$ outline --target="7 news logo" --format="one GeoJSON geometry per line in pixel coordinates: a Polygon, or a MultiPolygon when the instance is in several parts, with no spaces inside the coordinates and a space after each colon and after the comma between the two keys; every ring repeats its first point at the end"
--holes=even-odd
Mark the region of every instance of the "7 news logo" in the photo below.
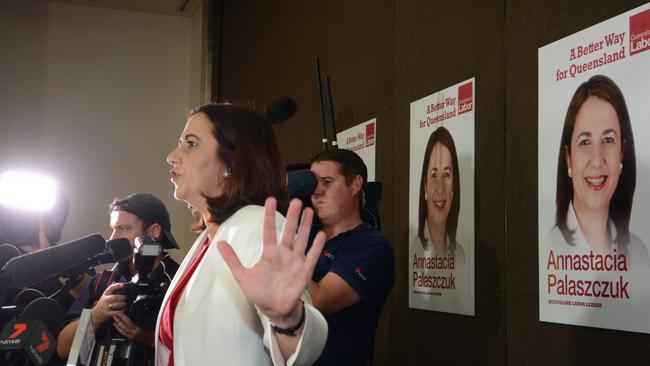
{"type": "Polygon", "coordinates": [[[35,365],[45,365],[52,355],[55,347],[55,341],[41,320],[32,320],[20,321],[14,320],[7,323],[0,333],[0,350],[7,352],[21,352],[35,365]]]}

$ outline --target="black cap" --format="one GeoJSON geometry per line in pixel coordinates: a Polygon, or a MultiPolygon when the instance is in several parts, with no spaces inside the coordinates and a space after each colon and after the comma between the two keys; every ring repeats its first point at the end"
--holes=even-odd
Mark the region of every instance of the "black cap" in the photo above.
{"type": "Polygon", "coordinates": [[[179,248],[178,244],[171,233],[171,225],[169,215],[165,205],[159,198],[149,193],[138,193],[127,196],[122,199],[115,202],[112,206],[112,211],[125,211],[134,214],[142,220],[157,223],[161,226],[162,232],[161,239],[161,244],[164,249],[170,249],[179,248]]]}

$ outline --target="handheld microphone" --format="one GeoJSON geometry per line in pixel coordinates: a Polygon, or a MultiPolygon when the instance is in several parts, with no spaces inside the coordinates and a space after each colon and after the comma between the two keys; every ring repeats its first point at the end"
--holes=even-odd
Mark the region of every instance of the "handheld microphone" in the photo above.
{"type": "Polygon", "coordinates": [[[0,350],[5,351],[5,356],[12,360],[17,361],[27,359],[33,365],[46,365],[56,349],[56,340],[52,335],[58,331],[63,319],[63,313],[56,301],[48,298],[40,298],[31,302],[23,311],[17,319],[9,322],[0,333],[0,350]]]}
{"type": "MultiPolygon", "coordinates": [[[[11,281],[11,277],[7,274],[0,271],[0,306],[5,305],[6,301],[15,298],[16,292],[12,289],[10,289],[11,281]]],[[[20,256],[20,251],[14,246],[10,244],[2,244],[0,247],[0,268],[4,267],[5,264],[10,260],[16,257],[20,256]]],[[[0,313],[0,319],[2,319],[2,315],[0,313]]]]}
{"type": "Polygon", "coordinates": [[[15,257],[20,256],[20,251],[14,246],[10,244],[3,244],[1,245],[0,246],[0,268],[4,267],[5,264],[10,260],[15,257]]]}
{"type": "Polygon", "coordinates": [[[16,287],[29,287],[44,280],[59,274],[67,268],[73,267],[95,256],[103,251],[106,245],[102,236],[98,234],[93,234],[73,241],[55,246],[17,257],[13,258],[3,267],[2,271],[11,276],[11,284],[16,287]]]}
{"type": "Polygon", "coordinates": [[[55,334],[57,333],[63,321],[63,312],[57,301],[46,297],[41,297],[29,303],[19,315],[18,320],[41,320],[49,331],[55,334]]]}
{"type": "Polygon", "coordinates": [[[26,308],[30,304],[37,299],[42,298],[47,296],[40,291],[32,288],[28,288],[21,291],[15,296],[14,301],[14,305],[19,308],[26,308]]]}
{"type": "Polygon", "coordinates": [[[295,114],[297,107],[296,101],[290,97],[286,96],[274,101],[266,107],[265,111],[265,115],[268,120],[273,124],[280,124],[293,117],[295,114]]]}

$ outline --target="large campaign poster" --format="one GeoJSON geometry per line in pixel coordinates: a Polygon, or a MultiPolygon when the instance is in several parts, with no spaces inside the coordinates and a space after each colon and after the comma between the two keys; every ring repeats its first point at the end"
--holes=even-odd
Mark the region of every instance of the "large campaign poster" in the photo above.
{"type": "Polygon", "coordinates": [[[475,235],[474,216],[475,108],[475,79],[472,78],[411,103],[410,108],[409,234],[408,280],[409,284],[409,306],[413,308],[469,315],[475,315],[474,287],[474,252],[475,235]]]}
{"type": "Polygon", "coordinates": [[[539,305],[541,321],[650,333],[650,263],[648,247],[650,243],[650,135],[650,3],[538,49],[539,51],[539,125],[538,129],[539,203],[539,305]]]}
{"type": "Polygon", "coordinates": [[[367,121],[347,129],[341,132],[337,133],[337,143],[340,148],[354,151],[356,153],[362,158],[367,167],[368,179],[369,182],[375,182],[376,136],[376,117],[367,121]]]}

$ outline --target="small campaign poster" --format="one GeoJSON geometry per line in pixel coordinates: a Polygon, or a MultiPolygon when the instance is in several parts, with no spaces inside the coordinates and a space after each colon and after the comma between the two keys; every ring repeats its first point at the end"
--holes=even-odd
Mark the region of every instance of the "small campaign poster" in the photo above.
{"type": "Polygon", "coordinates": [[[475,315],[474,263],[475,243],[474,165],[475,159],[475,113],[476,105],[475,94],[476,80],[472,78],[425,97],[410,104],[409,240],[408,274],[409,288],[409,307],[419,309],[469,315],[475,315]]]}
{"type": "Polygon", "coordinates": [[[375,181],[375,169],[376,147],[376,132],[377,124],[376,118],[372,119],[352,127],[341,132],[337,133],[337,141],[339,148],[345,149],[353,151],[359,155],[367,166],[368,172],[368,181],[371,182],[375,181]]]}

